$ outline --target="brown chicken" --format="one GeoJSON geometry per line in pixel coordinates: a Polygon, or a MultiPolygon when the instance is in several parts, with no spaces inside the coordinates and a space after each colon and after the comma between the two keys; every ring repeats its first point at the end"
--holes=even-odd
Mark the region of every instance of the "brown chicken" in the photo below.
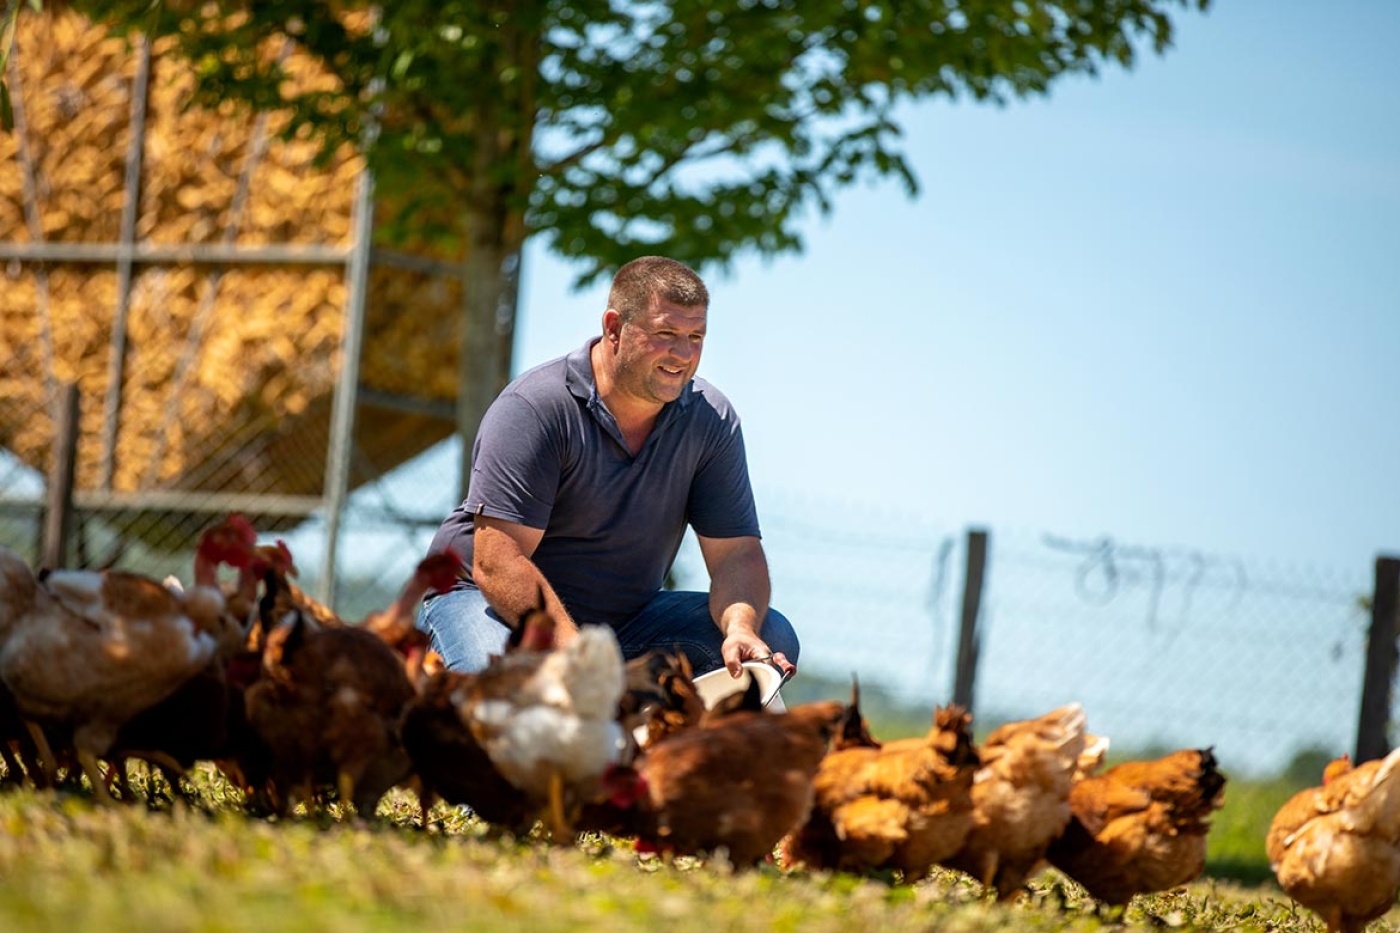
{"type": "Polygon", "coordinates": [[[1368,923],[1394,908],[1400,884],[1400,749],[1385,757],[1351,768],[1349,758],[1338,759],[1326,768],[1322,786],[1302,791],[1287,801],[1274,817],[1266,841],[1268,857],[1282,889],[1297,902],[1320,916],[1331,933],[1360,933],[1368,923]]]}
{"type": "Polygon", "coordinates": [[[355,626],[371,632],[396,649],[408,642],[420,643],[413,615],[419,602],[430,591],[444,594],[454,586],[463,568],[461,557],[451,550],[430,555],[419,562],[393,602],[383,609],[374,611],[357,622],[346,620],[329,607],[318,601],[290,581],[297,572],[292,556],[283,541],[278,540],[275,545],[263,545],[257,549],[262,559],[260,566],[273,578],[260,611],[264,619],[270,618],[273,625],[294,610],[299,611],[306,620],[319,627],[355,626]]]}
{"type": "Polygon", "coordinates": [[[248,729],[244,704],[244,685],[229,673],[230,657],[216,656],[205,668],[190,677],[168,696],[123,724],[106,758],[113,763],[117,780],[129,795],[130,789],[125,784],[125,758],[141,759],[158,768],[175,792],[183,791],[182,779],[197,761],[241,760],[247,756],[248,729]]]}
{"type": "Polygon", "coordinates": [[[1166,890],[1197,879],[1204,868],[1210,814],[1222,805],[1226,778],[1218,769],[1212,749],[1179,750],[1157,760],[1125,762],[1075,783],[1070,793],[1071,819],[1064,832],[1046,852],[1050,863],[1083,886],[1096,899],[1106,905],[1123,906],[1135,895],[1166,890]]]}
{"type": "Polygon", "coordinates": [[[11,692],[0,681],[0,759],[6,767],[4,783],[22,784],[27,777],[38,786],[46,786],[47,779],[38,760],[38,753],[29,729],[18,708],[11,692]]]}
{"type": "Polygon", "coordinates": [[[771,855],[780,839],[805,820],[813,802],[812,781],[844,714],[844,703],[823,701],[797,705],[783,713],[738,711],[679,732],[649,747],[633,765],[640,778],[629,790],[622,768],[610,776],[610,784],[627,817],[614,832],[637,837],[639,851],[655,850],[690,855],[724,852],[733,868],[749,867],[771,855]]]}
{"type": "Polygon", "coordinates": [[[826,756],[815,778],[815,804],[806,823],[783,842],[785,865],[858,872],[897,870],[908,883],[923,878],[936,863],[953,855],[963,846],[972,825],[971,785],[979,762],[970,731],[970,716],[958,705],[936,709],[932,728],[925,736],[888,742],[876,747],[864,743],[856,729],[857,743],[826,756]]]}
{"type": "MultiPolygon", "coordinates": [[[[196,761],[228,759],[242,756],[248,731],[243,706],[243,680],[229,676],[228,668],[232,660],[241,670],[247,666],[246,642],[251,622],[256,618],[257,585],[268,565],[267,558],[256,545],[256,532],[243,516],[235,514],[202,535],[203,547],[196,551],[195,578],[208,581],[216,576],[209,566],[211,562],[232,563],[238,570],[234,586],[222,585],[227,604],[214,658],[166,697],[123,724],[106,758],[113,766],[111,774],[128,797],[126,758],[142,759],[160,769],[173,791],[182,791],[182,779],[196,761]]],[[[177,578],[166,579],[166,587],[184,591],[177,578]]]]}
{"type": "Polygon", "coordinates": [[[706,712],[704,702],[694,684],[690,662],[683,653],[652,651],[626,663],[626,690],[620,705],[620,718],[626,733],[633,735],[642,747],[655,744],[672,734],[697,726],[706,712]]]}
{"type": "Polygon", "coordinates": [[[414,693],[400,657],[374,634],[357,627],[316,628],[295,610],[269,632],[263,653],[263,674],[245,693],[248,724],[269,752],[274,811],[283,815],[297,803],[312,804],[317,787],[335,786],[341,800],[351,802],[362,817],[372,816],[384,792],[411,775],[411,764],[399,738],[398,725],[404,709],[414,693]]]}
{"type": "MultiPolygon", "coordinates": [[[[210,661],[228,626],[224,597],[216,579],[219,562],[246,560],[247,553],[212,532],[199,543],[195,585],[186,593],[175,593],[156,580],[123,571],[60,570],[36,576],[18,555],[0,547],[0,678],[11,692],[22,715],[32,722],[72,730],[72,741],[79,762],[99,801],[111,802],[96,762],[111,746],[122,724],[167,696],[210,661]]],[[[42,753],[48,750],[40,729],[30,729],[42,753]]],[[[44,767],[53,772],[53,755],[48,751],[44,767]]]]}
{"type": "Polygon", "coordinates": [[[1040,864],[1051,841],[1060,835],[1071,818],[1069,795],[1078,760],[1084,749],[1086,718],[1081,705],[1076,703],[1056,709],[1036,719],[1007,723],[994,730],[977,750],[981,762],[972,784],[973,822],[966,840],[958,853],[941,863],[971,875],[1003,901],[1013,899],[1040,864]]]}

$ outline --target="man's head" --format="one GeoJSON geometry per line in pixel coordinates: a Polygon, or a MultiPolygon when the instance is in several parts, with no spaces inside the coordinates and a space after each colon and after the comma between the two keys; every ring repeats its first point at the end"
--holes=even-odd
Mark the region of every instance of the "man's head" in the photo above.
{"type": "Polygon", "coordinates": [[[642,257],[623,266],[614,278],[603,320],[603,336],[612,390],[648,406],[660,406],[677,398],[697,370],[705,333],[709,298],[707,289],[697,274],[684,264],[662,256],[642,257]]]}
{"type": "Polygon", "coordinates": [[[646,256],[631,261],[620,268],[614,277],[608,300],[608,309],[617,311],[624,323],[634,322],[649,310],[654,296],[658,296],[669,303],[689,308],[708,309],[709,299],[707,288],[697,274],[683,263],[666,257],[646,256]]]}

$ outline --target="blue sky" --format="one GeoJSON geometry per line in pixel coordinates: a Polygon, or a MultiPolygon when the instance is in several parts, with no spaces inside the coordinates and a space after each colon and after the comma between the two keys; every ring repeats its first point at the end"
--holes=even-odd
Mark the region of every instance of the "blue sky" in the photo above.
{"type": "MultiPolygon", "coordinates": [[[[895,183],[848,188],[830,216],[808,221],[806,253],[772,260],[742,257],[728,276],[711,269],[710,335],[699,372],[727,393],[743,416],[760,511],[809,507],[845,512],[866,531],[899,533],[902,521],[1015,527],[1331,567],[1366,577],[1377,552],[1400,554],[1400,56],[1393,55],[1400,5],[1382,0],[1319,3],[1218,0],[1208,14],[1179,14],[1175,47],[1162,57],[1058,85],[1049,98],[994,106],[941,101],[906,107],[907,151],[923,190],[911,201],[895,183]]],[[[574,348],[598,329],[607,288],[571,292],[571,268],[537,248],[527,253],[517,340],[519,370],[574,348]]]]}

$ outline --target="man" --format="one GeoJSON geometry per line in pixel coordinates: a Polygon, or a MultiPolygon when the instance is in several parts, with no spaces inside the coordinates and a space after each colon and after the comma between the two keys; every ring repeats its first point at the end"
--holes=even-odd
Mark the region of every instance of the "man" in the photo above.
{"type": "Polygon", "coordinates": [[[468,496],[442,523],[429,550],[456,549],[466,560],[468,579],[451,592],[426,601],[419,622],[452,669],[479,670],[505,645],[509,629],[542,595],[565,643],[581,623],[613,626],[626,657],[635,657],[654,647],[683,650],[697,674],[724,667],[738,678],[742,661],[769,658],[789,672],[797,659],[800,644],[788,620],[769,608],[770,584],[747,468],[739,418],[721,392],[695,376],[707,327],[708,291],[697,274],[679,261],[644,256],[623,266],[614,277],[599,338],[592,338],[583,348],[526,372],[509,385],[487,411],[474,444],[468,496]],[[662,585],[689,524],[695,531],[711,582],[709,593],[662,591],[662,585]]]}

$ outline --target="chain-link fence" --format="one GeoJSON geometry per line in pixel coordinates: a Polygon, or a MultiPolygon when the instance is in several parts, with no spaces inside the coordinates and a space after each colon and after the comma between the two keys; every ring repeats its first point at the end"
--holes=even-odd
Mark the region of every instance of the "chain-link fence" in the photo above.
{"type": "MultiPolygon", "coordinates": [[[[1185,548],[1133,546],[1107,538],[1080,541],[1049,534],[990,529],[985,578],[977,627],[977,670],[973,700],[979,723],[1031,716],[1072,700],[1085,704],[1091,730],[1109,736],[1122,751],[1214,745],[1222,761],[1239,773],[1276,773],[1302,750],[1350,751],[1355,745],[1370,616],[1364,601],[1374,585],[1363,567],[1351,575],[1216,556],[1185,548]]],[[[854,672],[918,706],[948,702],[954,695],[967,543],[964,530],[912,523],[908,514],[879,516],[838,503],[775,500],[764,507],[765,543],[774,572],[774,603],[796,621],[803,639],[804,667],[847,678],[854,672]],[[819,518],[857,514],[860,522],[819,518]]]]}

